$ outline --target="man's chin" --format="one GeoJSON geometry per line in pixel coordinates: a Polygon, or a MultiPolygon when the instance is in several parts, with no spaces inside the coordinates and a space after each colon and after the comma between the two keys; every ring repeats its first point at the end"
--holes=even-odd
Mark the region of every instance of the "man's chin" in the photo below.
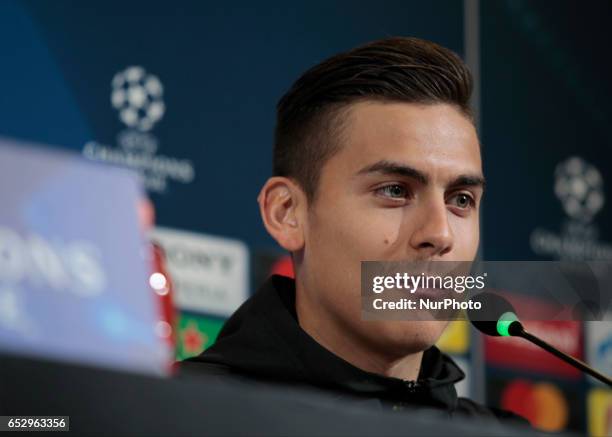
{"type": "Polygon", "coordinates": [[[428,320],[426,321],[384,321],[381,325],[370,331],[370,338],[374,333],[374,338],[380,349],[388,352],[393,351],[398,355],[408,355],[424,351],[437,343],[444,330],[449,323],[445,321],[428,320]]]}

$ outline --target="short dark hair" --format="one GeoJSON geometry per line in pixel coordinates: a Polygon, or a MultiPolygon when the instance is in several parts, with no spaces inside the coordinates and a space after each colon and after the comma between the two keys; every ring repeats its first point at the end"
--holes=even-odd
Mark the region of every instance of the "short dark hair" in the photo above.
{"type": "Polygon", "coordinates": [[[374,100],[423,104],[447,103],[455,106],[471,120],[472,116],[469,104],[472,88],[472,77],[466,65],[454,52],[433,42],[411,37],[393,37],[372,42],[334,56],[311,68],[300,77],[278,103],[273,158],[273,171],[275,176],[285,176],[296,180],[305,192],[309,200],[314,200],[321,168],[324,163],[340,149],[339,134],[341,130],[344,110],[352,103],[364,100],[374,100]]]}

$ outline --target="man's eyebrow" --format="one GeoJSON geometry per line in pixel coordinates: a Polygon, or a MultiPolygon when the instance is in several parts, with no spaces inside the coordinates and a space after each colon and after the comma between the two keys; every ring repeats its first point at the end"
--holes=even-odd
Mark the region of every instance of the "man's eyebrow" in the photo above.
{"type": "MultiPolygon", "coordinates": [[[[412,178],[423,185],[427,185],[430,179],[425,173],[405,164],[386,160],[382,160],[367,166],[358,171],[356,175],[361,175],[371,173],[379,173],[387,175],[397,175],[412,178]]],[[[484,177],[479,174],[466,174],[458,176],[449,183],[447,187],[471,186],[476,187],[480,186],[484,189],[486,182],[484,177]]]]}
{"type": "Polygon", "coordinates": [[[486,183],[485,177],[478,175],[461,175],[452,180],[448,185],[448,187],[456,187],[465,186],[480,187],[484,190],[486,183]]]}
{"type": "Polygon", "coordinates": [[[358,171],[356,175],[362,175],[370,173],[379,173],[387,175],[398,175],[414,179],[423,185],[427,185],[429,181],[428,176],[422,172],[412,167],[400,163],[384,160],[382,160],[367,166],[358,171]]]}

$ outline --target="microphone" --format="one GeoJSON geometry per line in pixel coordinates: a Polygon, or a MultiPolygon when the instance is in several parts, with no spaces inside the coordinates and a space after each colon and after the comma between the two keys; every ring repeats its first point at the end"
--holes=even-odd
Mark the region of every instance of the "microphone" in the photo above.
{"type": "Polygon", "coordinates": [[[485,292],[470,298],[475,302],[480,302],[482,310],[489,314],[493,315],[496,320],[482,320],[482,312],[479,316],[478,310],[472,309],[468,310],[468,316],[473,326],[483,333],[490,336],[519,337],[527,340],[561,359],[576,368],[588,374],[611,387],[612,387],[612,379],[592,368],[585,363],[563,352],[530,333],[526,331],[516,315],[516,312],[511,303],[501,296],[490,292],[485,292]]]}

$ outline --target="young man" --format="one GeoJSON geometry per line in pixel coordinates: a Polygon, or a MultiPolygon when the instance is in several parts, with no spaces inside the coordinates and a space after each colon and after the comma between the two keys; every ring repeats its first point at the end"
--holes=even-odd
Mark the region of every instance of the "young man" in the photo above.
{"type": "Polygon", "coordinates": [[[468,261],[475,258],[479,242],[479,209],[484,187],[479,143],[469,106],[472,83],[470,72],[456,54],[436,44],[415,38],[387,38],[335,56],[305,72],[279,102],[274,152],[274,175],[265,184],[258,198],[263,224],[279,245],[292,254],[296,281],[275,275],[226,322],[215,344],[199,356],[183,364],[189,367],[265,381],[274,381],[318,387],[348,398],[375,399],[380,406],[396,410],[414,407],[428,407],[489,417],[508,415],[457,397],[454,384],[465,377],[460,368],[434,346],[448,322],[440,321],[367,321],[361,320],[360,261],[429,260],[468,261]]]}

